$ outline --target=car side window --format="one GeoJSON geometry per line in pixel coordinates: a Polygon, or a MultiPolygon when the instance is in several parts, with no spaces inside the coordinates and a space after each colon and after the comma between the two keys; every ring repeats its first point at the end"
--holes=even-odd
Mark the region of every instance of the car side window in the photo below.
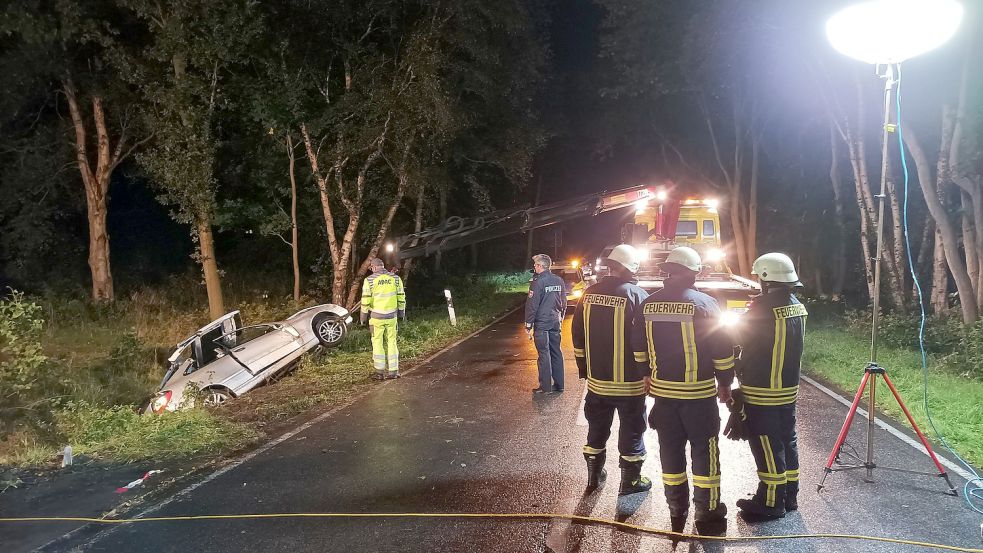
{"type": "Polygon", "coordinates": [[[251,341],[267,334],[277,328],[273,325],[267,324],[257,325],[240,328],[214,339],[213,342],[216,346],[221,346],[226,348],[233,349],[244,345],[251,341]]]}
{"type": "Polygon", "coordinates": [[[704,220],[703,223],[702,236],[705,238],[712,238],[716,235],[715,229],[715,225],[713,220],[704,220]]]}

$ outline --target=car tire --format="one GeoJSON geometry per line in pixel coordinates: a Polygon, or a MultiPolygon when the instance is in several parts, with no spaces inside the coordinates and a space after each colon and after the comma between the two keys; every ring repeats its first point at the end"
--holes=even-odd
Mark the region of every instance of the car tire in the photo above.
{"type": "Polygon", "coordinates": [[[233,397],[230,391],[224,388],[208,388],[201,391],[201,406],[210,407],[220,405],[231,399],[233,397]]]}
{"type": "Polygon", "coordinates": [[[338,346],[344,339],[347,334],[348,327],[341,318],[331,313],[322,313],[315,316],[312,321],[312,328],[322,347],[331,348],[338,346]]]}

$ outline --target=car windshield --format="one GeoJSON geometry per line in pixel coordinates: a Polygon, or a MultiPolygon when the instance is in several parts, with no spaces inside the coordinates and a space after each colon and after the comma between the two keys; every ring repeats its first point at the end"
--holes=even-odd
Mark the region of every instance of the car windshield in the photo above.
{"type": "Polygon", "coordinates": [[[563,271],[560,276],[565,282],[569,283],[573,283],[580,282],[581,278],[578,271],[574,270],[567,271],[563,271]]]}

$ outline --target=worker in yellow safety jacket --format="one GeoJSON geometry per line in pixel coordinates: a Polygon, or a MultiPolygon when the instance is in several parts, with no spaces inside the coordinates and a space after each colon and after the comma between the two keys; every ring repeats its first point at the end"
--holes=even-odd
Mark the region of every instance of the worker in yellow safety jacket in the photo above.
{"type": "Polygon", "coordinates": [[[361,302],[361,324],[369,324],[373,349],[373,359],[374,373],[372,378],[378,380],[399,378],[398,368],[399,360],[397,344],[397,317],[405,320],[406,301],[402,281],[398,275],[387,271],[382,260],[375,257],[370,263],[372,273],[363,282],[361,302]]]}

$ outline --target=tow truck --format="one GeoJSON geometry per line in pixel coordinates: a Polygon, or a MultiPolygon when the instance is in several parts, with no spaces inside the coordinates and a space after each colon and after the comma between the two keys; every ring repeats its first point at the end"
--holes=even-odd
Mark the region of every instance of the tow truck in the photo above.
{"type": "MultiPolygon", "coordinates": [[[[698,250],[707,265],[695,281],[698,289],[716,298],[725,312],[724,323],[734,323],[747,308],[752,297],[760,293],[760,286],[755,282],[732,273],[727,264],[721,241],[718,205],[714,199],[675,197],[672,182],[661,185],[641,185],[617,190],[600,192],[533,207],[521,206],[467,218],[453,216],[420,232],[396,238],[393,250],[396,260],[433,255],[439,256],[446,251],[551,225],[616,210],[635,209],[633,221],[622,228],[621,241],[638,247],[645,258],[638,274],[640,286],[651,292],[661,288],[665,277],[657,268],[672,249],[680,245],[686,245],[698,250]]],[[[614,244],[603,250],[594,265],[589,278],[583,278],[584,263],[579,263],[584,288],[607,271],[602,262],[614,244]]],[[[570,287],[568,299],[576,300],[577,287],[570,287]]]]}
{"type": "Polygon", "coordinates": [[[585,289],[597,281],[593,274],[593,266],[589,263],[585,263],[580,259],[575,258],[567,261],[554,261],[551,268],[552,272],[560,277],[564,282],[568,307],[572,308],[580,299],[583,296],[585,289]]]}

